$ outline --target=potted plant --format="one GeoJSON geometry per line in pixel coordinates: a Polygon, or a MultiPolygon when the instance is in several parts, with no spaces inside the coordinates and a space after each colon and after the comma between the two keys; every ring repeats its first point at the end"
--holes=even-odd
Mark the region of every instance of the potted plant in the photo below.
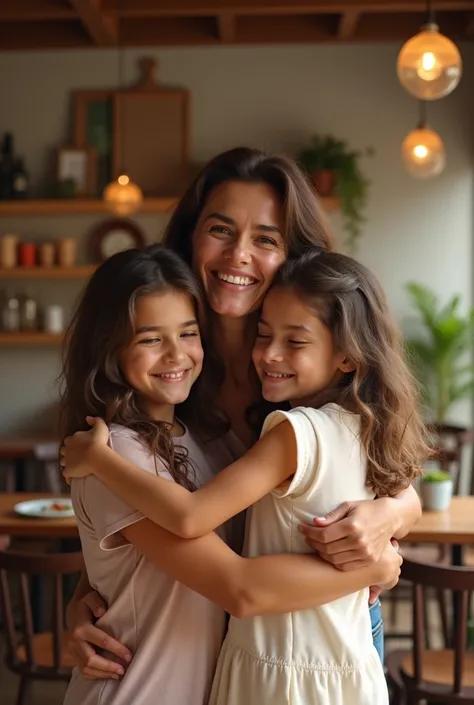
{"type": "Polygon", "coordinates": [[[324,136],[315,135],[307,148],[301,150],[297,157],[299,163],[309,175],[317,192],[321,197],[338,196],[341,201],[341,207],[344,219],[344,225],[347,235],[345,244],[350,251],[354,251],[356,242],[361,233],[361,228],[364,221],[363,212],[367,202],[368,195],[369,181],[360,170],[360,159],[364,156],[374,155],[373,147],[363,151],[357,150],[350,150],[346,142],[330,135],[324,136]]]}
{"type": "Polygon", "coordinates": [[[424,475],[421,479],[421,496],[423,504],[423,508],[430,511],[443,511],[448,508],[451,500],[453,488],[453,484],[451,476],[444,471],[438,470],[439,471],[430,472],[424,475]]]}
{"type": "Polygon", "coordinates": [[[452,405],[463,398],[471,397],[474,392],[474,366],[472,362],[472,354],[474,346],[474,308],[470,308],[464,316],[458,310],[460,302],[459,296],[453,296],[445,306],[440,306],[436,294],[427,287],[413,282],[406,285],[406,289],[423,325],[419,335],[406,341],[407,350],[417,378],[421,385],[424,400],[432,415],[432,420],[438,424],[444,424],[452,405]]]}

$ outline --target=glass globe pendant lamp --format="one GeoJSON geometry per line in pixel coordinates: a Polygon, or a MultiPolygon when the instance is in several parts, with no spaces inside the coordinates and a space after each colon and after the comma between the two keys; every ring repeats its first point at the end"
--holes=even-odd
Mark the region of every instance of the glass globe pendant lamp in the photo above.
{"type": "Polygon", "coordinates": [[[440,174],[444,169],[446,165],[446,155],[444,145],[440,136],[427,125],[426,119],[422,105],[421,111],[422,113],[420,121],[416,129],[409,133],[405,138],[402,145],[402,160],[409,174],[415,178],[426,179],[434,177],[440,174]]]}
{"type": "Polygon", "coordinates": [[[456,87],[461,79],[462,71],[462,61],[460,53],[456,45],[448,38],[439,32],[439,26],[435,23],[430,1],[427,5],[428,20],[419,33],[407,41],[400,50],[397,60],[397,73],[400,83],[406,91],[416,98],[427,101],[437,100],[450,94],[456,87]]]}

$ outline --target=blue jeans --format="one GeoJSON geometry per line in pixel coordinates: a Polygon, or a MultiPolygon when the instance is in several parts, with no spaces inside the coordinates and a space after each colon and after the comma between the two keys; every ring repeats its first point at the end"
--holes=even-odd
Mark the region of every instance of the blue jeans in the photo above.
{"type": "Polygon", "coordinates": [[[383,665],[384,657],[384,626],[382,616],[380,600],[377,599],[377,601],[369,606],[369,610],[371,618],[372,632],[373,642],[383,665]]]}

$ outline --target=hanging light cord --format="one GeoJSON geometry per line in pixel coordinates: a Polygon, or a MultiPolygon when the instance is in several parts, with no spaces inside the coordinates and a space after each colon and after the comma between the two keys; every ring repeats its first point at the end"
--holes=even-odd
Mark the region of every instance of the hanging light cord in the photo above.
{"type": "Polygon", "coordinates": [[[426,127],[427,121],[427,110],[426,101],[420,100],[419,103],[419,118],[418,129],[423,129],[426,127]]]}
{"type": "Polygon", "coordinates": [[[426,5],[426,24],[435,24],[435,12],[432,5],[432,0],[427,0],[426,5]]]}
{"type": "MultiPolygon", "coordinates": [[[[120,0],[117,33],[117,42],[118,62],[117,66],[118,72],[117,78],[118,82],[119,99],[118,97],[119,113],[122,106],[122,96],[121,96],[124,86],[125,64],[125,58],[123,48],[121,28],[121,22],[123,14],[124,0],[120,0]]],[[[117,177],[124,173],[123,153],[124,143],[123,128],[119,135],[119,143],[120,157],[117,177]]]]}

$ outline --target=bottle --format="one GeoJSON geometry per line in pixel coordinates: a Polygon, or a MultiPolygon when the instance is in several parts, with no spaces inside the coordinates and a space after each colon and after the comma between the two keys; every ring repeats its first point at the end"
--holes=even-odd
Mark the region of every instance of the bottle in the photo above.
{"type": "Polygon", "coordinates": [[[14,164],[13,135],[9,132],[4,134],[2,144],[0,162],[0,199],[6,200],[12,198],[12,183],[14,164]]]}
{"type": "Polygon", "coordinates": [[[46,332],[53,334],[61,334],[64,330],[64,312],[63,308],[59,305],[51,305],[46,307],[44,317],[44,328],[46,332]]]}
{"type": "Polygon", "coordinates": [[[2,311],[2,327],[5,332],[16,332],[20,330],[20,303],[19,299],[16,295],[12,294],[6,297],[2,311]]]}
{"type": "Polygon", "coordinates": [[[39,328],[39,306],[35,298],[27,292],[20,297],[20,330],[26,332],[37,331],[39,328]]]}
{"type": "Polygon", "coordinates": [[[23,158],[20,157],[15,160],[12,174],[12,199],[25,199],[29,197],[29,175],[25,167],[23,158]]]}

